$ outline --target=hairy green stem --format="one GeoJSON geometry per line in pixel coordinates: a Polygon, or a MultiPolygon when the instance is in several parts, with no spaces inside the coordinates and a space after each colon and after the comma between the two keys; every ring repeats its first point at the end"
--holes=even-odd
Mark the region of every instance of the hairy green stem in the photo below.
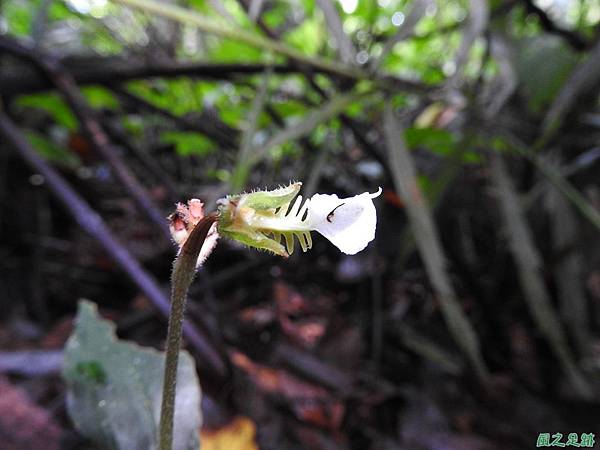
{"type": "Polygon", "coordinates": [[[169,318],[165,366],[159,432],[159,450],[172,450],[176,389],[177,370],[182,333],[182,327],[184,316],[187,293],[196,271],[196,264],[201,248],[212,225],[217,219],[216,213],[212,213],[203,218],[193,229],[175,261],[172,273],[171,308],[169,318]]]}

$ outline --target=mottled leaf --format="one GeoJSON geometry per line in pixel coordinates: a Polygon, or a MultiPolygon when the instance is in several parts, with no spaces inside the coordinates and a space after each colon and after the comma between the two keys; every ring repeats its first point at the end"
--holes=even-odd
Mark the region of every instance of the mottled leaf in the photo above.
{"type": "MultiPolygon", "coordinates": [[[[101,448],[106,450],[157,449],[159,420],[164,366],[164,355],[154,350],[118,340],[115,335],[115,326],[111,322],[101,319],[94,304],[83,300],[79,306],[75,329],[66,346],[64,376],[67,386],[67,406],[70,417],[79,431],[101,448]]],[[[173,449],[178,450],[197,450],[199,446],[198,430],[201,422],[200,403],[200,390],[193,360],[185,351],[180,356],[177,383],[177,395],[173,449]]]]}

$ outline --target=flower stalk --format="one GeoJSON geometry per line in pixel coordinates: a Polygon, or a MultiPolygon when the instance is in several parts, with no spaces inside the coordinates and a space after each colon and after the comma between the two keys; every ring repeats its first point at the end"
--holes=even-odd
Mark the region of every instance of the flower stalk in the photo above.
{"type": "Polygon", "coordinates": [[[291,255],[294,249],[294,239],[298,240],[304,252],[312,247],[311,231],[317,231],[344,253],[352,255],[364,249],[375,238],[376,214],[373,199],[381,194],[381,189],[372,194],[368,192],[348,198],[341,199],[334,195],[316,194],[305,200],[298,194],[302,183],[296,182],[284,187],[269,191],[257,191],[227,197],[218,201],[218,212],[205,215],[203,203],[197,199],[188,200],[187,205],[179,203],[175,212],[169,218],[169,228],[174,241],[181,247],[174,264],[172,274],[171,308],[168,329],[165,367],[159,431],[159,450],[172,450],[174,421],[177,371],[186,298],[196,270],[213,250],[220,235],[258,249],[270,251],[284,257],[291,255]]]}
{"type": "Polygon", "coordinates": [[[177,371],[187,293],[195,274],[198,259],[203,245],[218,217],[213,213],[204,217],[193,227],[182,246],[179,254],[175,261],[172,272],[171,309],[169,317],[164,377],[159,432],[159,450],[172,450],[177,371]]]}

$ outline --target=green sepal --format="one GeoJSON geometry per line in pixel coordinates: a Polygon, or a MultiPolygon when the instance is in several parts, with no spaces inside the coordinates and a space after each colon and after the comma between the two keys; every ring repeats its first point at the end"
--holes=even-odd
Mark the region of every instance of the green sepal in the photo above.
{"type": "Polygon", "coordinates": [[[259,191],[243,194],[239,197],[242,199],[245,206],[258,210],[272,209],[282,207],[289,204],[297,195],[301,188],[302,184],[301,182],[296,182],[284,187],[270,191],[259,191]]]}
{"type": "Polygon", "coordinates": [[[251,232],[231,231],[223,229],[219,229],[219,233],[224,236],[239,242],[250,247],[269,251],[280,256],[287,258],[289,256],[284,246],[277,242],[273,239],[258,231],[251,232]]]}

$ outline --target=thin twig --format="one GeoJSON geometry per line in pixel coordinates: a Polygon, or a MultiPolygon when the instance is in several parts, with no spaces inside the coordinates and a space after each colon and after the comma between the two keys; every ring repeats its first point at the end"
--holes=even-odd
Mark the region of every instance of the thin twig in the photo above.
{"type": "Polygon", "coordinates": [[[325,17],[329,29],[337,44],[338,52],[341,59],[344,63],[352,65],[356,64],[356,50],[351,40],[345,32],[343,28],[343,25],[337,10],[335,2],[331,0],[316,0],[325,17]]]}
{"type": "Polygon", "coordinates": [[[216,142],[223,147],[232,148],[236,148],[239,130],[233,128],[223,122],[217,117],[203,117],[199,119],[192,119],[182,116],[178,116],[167,110],[159,107],[121,87],[112,86],[112,90],[127,101],[140,108],[167,118],[175,123],[179,128],[189,131],[195,131],[205,135],[216,142]]]}
{"type": "Polygon", "coordinates": [[[582,355],[589,354],[591,338],[589,331],[589,319],[590,315],[583,282],[585,270],[585,265],[583,255],[571,246],[576,244],[579,237],[579,231],[578,222],[566,198],[560,193],[553,189],[548,189],[546,184],[547,195],[546,204],[548,212],[551,218],[552,232],[557,252],[566,252],[560,258],[554,270],[556,280],[561,316],[582,355]]]}
{"type": "Polygon", "coordinates": [[[338,392],[343,396],[351,395],[355,390],[355,383],[356,379],[355,375],[342,370],[323,361],[311,353],[307,352],[285,343],[278,343],[274,348],[272,356],[274,364],[281,364],[291,369],[302,377],[315,382],[327,388],[338,392]]]}
{"type": "MultiPolygon", "coordinates": [[[[356,120],[342,113],[339,117],[343,125],[352,131],[355,138],[361,147],[377,161],[381,164],[387,176],[392,177],[392,175],[384,156],[378,151],[377,146],[368,139],[367,133],[372,127],[360,123],[356,120]]],[[[310,85],[321,98],[325,100],[329,100],[329,96],[326,91],[322,89],[311,74],[305,72],[305,75],[310,85]]]]}
{"type": "Polygon", "coordinates": [[[107,133],[111,139],[119,144],[130,152],[133,156],[139,160],[148,173],[152,174],[158,183],[162,183],[168,192],[169,200],[176,201],[179,194],[179,189],[175,182],[171,177],[161,166],[151,154],[144,151],[135,144],[131,142],[124,130],[112,122],[110,117],[103,117],[103,123],[107,133]]]}
{"type": "Polygon", "coordinates": [[[363,70],[338,62],[314,56],[309,56],[302,52],[279,41],[264,37],[255,33],[238,28],[233,28],[214,18],[206,17],[194,11],[174,5],[153,0],[113,0],[119,3],[181,22],[190,24],[204,31],[227,39],[231,39],[267,51],[285,56],[298,63],[343,79],[358,81],[363,80],[370,80],[386,88],[430,92],[432,89],[422,84],[399,79],[393,76],[374,76],[363,70]]]}
{"type": "Polygon", "coordinates": [[[306,114],[302,120],[289,126],[278,132],[252,154],[249,160],[249,164],[256,164],[269,153],[267,152],[276,146],[281,145],[289,141],[298,139],[305,136],[320,124],[332,119],[337,116],[353,102],[358,100],[365,95],[349,94],[343,94],[332,99],[326,103],[306,114]]]}
{"type": "Polygon", "coordinates": [[[548,341],[575,389],[582,397],[590,398],[592,394],[590,387],[576,365],[568,348],[563,327],[552,306],[549,294],[541,277],[541,258],[533,242],[529,228],[523,216],[518,198],[500,155],[495,153],[490,155],[493,181],[498,191],[502,215],[507,228],[507,238],[518,269],[518,274],[528,307],[538,328],[548,341]]]}
{"type": "Polygon", "coordinates": [[[9,373],[24,376],[38,377],[59,374],[63,364],[63,350],[19,350],[17,351],[0,351],[0,373],[9,373]]]}
{"type": "MultiPolygon", "coordinates": [[[[189,77],[195,79],[201,79],[221,81],[238,79],[245,75],[250,76],[261,73],[268,69],[274,74],[293,74],[300,71],[290,64],[242,63],[219,63],[207,62],[187,63],[171,62],[167,64],[129,61],[116,61],[112,58],[99,57],[86,61],[84,68],[82,62],[75,60],[61,60],[61,64],[73,77],[78,85],[88,85],[92,84],[111,85],[139,79],[189,77]]],[[[35,92],[53,88],[52,84],[48,79],[32,74],[22,75],[5,75],[0,77],[0,95],[15,95],[35,92]]]]}
{"type": "Polygon", "coordinates": [[[539,18],[542,28],[549,33],[555,34],[561,37],[574,49],[580,51],[584,50],[589,47],[590,43],[585,37],[575,31],[566,29],[563,28],[553,21],[543,9],[538,6],[534,0],[522,0],[525,5],[527,12],[535,14],[539,18]]]}
{"type": "Polygon", "coordinates": [[[415,28],[417,24],[425,14],[429,6],[434,4],[432,0],[415,0],[410,7],[410,9],[405,16],[404,22],[400,25],[398,29],[386,42],[381,53],[371,65],[371,70],[376,71],[397,43],[413,35],[415,28]]]}
{"type": "Polygon", "coordinates": [[[469,17],[464,26],[459,48],[455,56],[454,63],[456,69],[454,75],[449,79],[450,83],[460,83],[463,75],[464,66],[468,59],[470,50],[479,36],[482,35],[486,28],[489,20],[489,6],[487,0],[469,0],[469,17]]]}
{"type": "MultiPolygon", "coordinates": [[[[160,312],[166,318],[169,314],[169,301],[155,279],[148,273],[122,244],[118,242],[102,219],[66,182],[27,142],[23,135],[12,121],[4,114],[0,112],[0,134],[16,151],[21,158],[34,170],[42,175],[53,193],[82,228],[96,239],[104,249],[124,271],[140,290],[160,312]]],[[[227,375],[228,369],[222,357],[206,337],[190,323],[184,323],[184,330],[185,336],[196,351],[204,369],[204,374],[210,374],[221,380],[227,375]]]]}
{"type": "Polygon", "coordinates": [[[438,298],[441,310],[451,335],[470,362],[478,377],[485,383],[489,377],[488,370],[483,360],[480,350],[479,340],[473,328],[461,308],[449,278],[446,267],[446,258],[430,211],[418,185],[413,161],[407,150],[398,122],[394,116],[392,106],[388,103],[385,110],[384,125],[391,169],[393,174],[393,181],[406,206],[408,215],[416,243],[424,263],[427,273],[438,298]]]}
{"type": "Polygon", "coordinates": [[[116,150],[111,144],[109,139],[96,117],[96,113],[87,103],[70,74],[61,67],[59,60],[49,55],[43,54],[16,41],[5,36],[0,38],[0,49],[30,62],[50,79],[63,96],[76,116],[87,139],[97,153],[101,155],[108,163],[116,176],[141,209],[147,216],[161,231],[164,238],[170,241],[171,237],[163,215],[152,202],[148,193],[127,167],[116,150]]]}
{"type": "Polygon", "coordinates": [[[556,95],[543,120],[542,127],[542,134],[535,146],[537,148],[543,147],[555,134],[562,125],[563,120],[572,109],[577,106],[583,94],[596,87],[600,84],[600,71],[597,70],[600,63],[600,41],[598,41],[590,51],[588,57],[575,68],[570,75],[568,80],[562,86],[560,92],[556,95]]]}
{"type": "Polygon", "coordinates": [[[585,198],[556,168],[550,166],[537,155],[534,148],[528,148],[522,141],[512,134],[505,132],[502,135],[510,146],[511,150],[530,161],[536,168],[553,186],[556,189],[563,194],[582,216],[592,224],[596,229],[600,230],[600,212],[592,205],[585,198]]]}
{"type": "Polygon", "coordinates": [[[263,76],[260,85],[252,103],[252,106],[246,121],[246,128],[241,138],[240,147],[234,168],[229,182],[232,194],[237,194],[242,190],[246,182],[252,164],[250,160],[254,147],[253,141],[259,125],[259,120],[260,116],[264,110],[268,94],[268,85],[270,78],[270,72],[266,72],[263,76]]]}

